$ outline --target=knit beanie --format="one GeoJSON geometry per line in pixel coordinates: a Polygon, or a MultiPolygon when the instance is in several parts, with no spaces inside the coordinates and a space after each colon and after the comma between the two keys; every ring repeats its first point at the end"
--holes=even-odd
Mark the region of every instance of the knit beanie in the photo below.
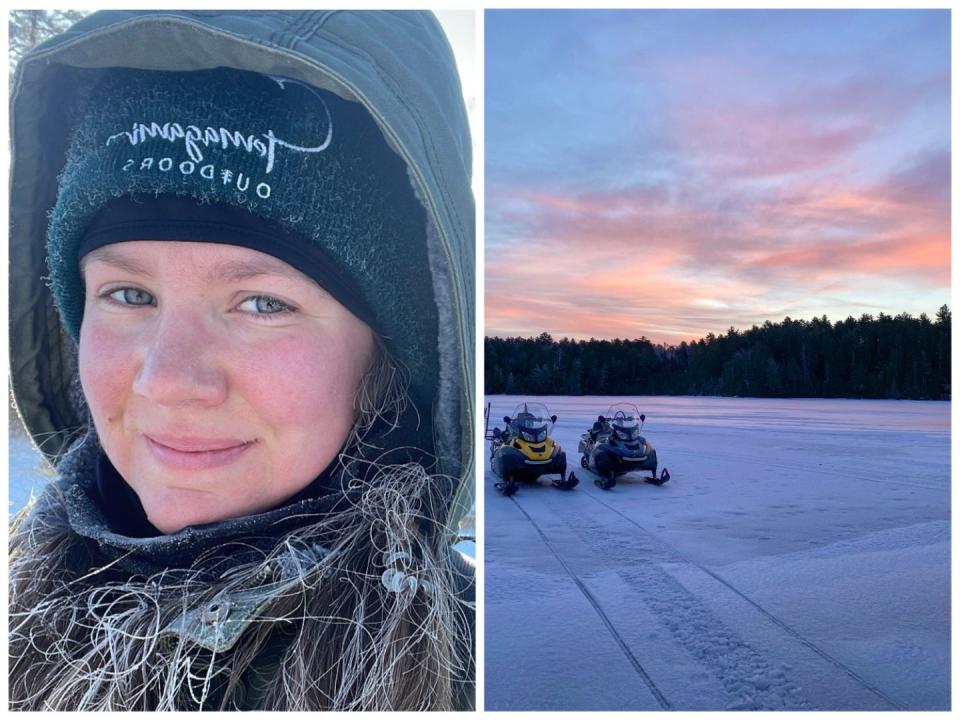
{"type": "Polygon", "coordinates": [[[413,190],[404,162],[388,145],[370,114],[359,104],[295,80],[224,68],[191,72],[169,72],[118,68],[108,70],[90,92],[79,110],[48,231],[48,259],[51,289],[67,332],[77,341],[84,307],[84,287],[79,268],[80,250],[124,239],[144,239],[143,224],[155,224],[171,207],[175,216],[150,239],[190,239],[239,244],[273,254],[314,278],[383,337],[393,356],[410,374],[410,392],[421,418],[428,418],[438,371],[437,318],[426,248],[426,213],[413,190]],[[213,228],[208,235],[190,233],[204,225],[213,228]],[[216,226],[221,219],[229,230],[218,234],[216,226]],[[230,226],[248,228],[244,233],[229,233],[230,226]]]}

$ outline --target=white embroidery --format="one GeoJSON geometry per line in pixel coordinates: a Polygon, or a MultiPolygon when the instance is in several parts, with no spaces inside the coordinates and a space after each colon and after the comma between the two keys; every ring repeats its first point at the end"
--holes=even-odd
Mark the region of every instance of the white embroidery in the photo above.
{"type": "MultiPolygon", "coordinates": [[[[206,180],[214,180],[218,175],[224,186],[232,186],[242,193],[248,192],[251,182],[250,177],[241,172],[236,173],[230,168],[221,168],[218,173],[215,165],[211,163],[200,166],[198,174],[206,180]]],[[[174,167],[174,158],[166,157],[157,160],[153,157],[145,157],[140,162],[139,170],[158,170],[162,172],[170,172],[174,167]]],[[[197,171],[197,165],[193,161],[185,160],[176,166],[182,176],[188,176],[197,171]]],[[[262,199],[268,199],[272,193],[272,187],[267,182],[259,182],[255,188],[256,195],[262,199]]],[[[130,171],[136,164],[136,160],[132,158],[126,160],[121,169],[124,173],[130,171]]]]}
{"type": "MultiPolygon", "coordinates": [[[[333,123],[329,108],[318,91],[309,85],[293,79],[269,75],[284,91],[289,83],[304,87],[319,101],[327,120],[326,134],[321,143],[315,146],[301,146],[277,138],[271,128],[258,136],[254,133],[246,134],[238,130],[210,127],[202,128],[193,124],[145,122],[134,123],[129,131],[118,132],[108,137],[105,144],[126,138],[131,146],[136,146],[151,140],[163,140],[174,144],[182,142],[189,159],[178,162],[172,157],[146,157],[139,160],[132,158],[125,160],[121,172],[129,172],[133,170],[171,172],[176,168],[183,177],[195,174],[210,182],[218,178],[223,186],[232,187],[245,194],[251,186],[251,177],[228,167],[218,167],[212,162],[203,163],[205,158],[203,148],[219,147],[223,150],[236,149],[265,159],[265,173],[270,174],[274,167],[277,147],[300,153],[321,153],[330,146],[333,136],[333,123]]],[[[272,186],[267,182],[261,181],[253,188],[258,198],[266,200],[272,196],[272,186]]]]}
{"type": "Polygon", "coordinates": [[[294,145],[275,138],[272,129],[266,133],[269,142],[268,153],[267,171],[268,175],[273,166],[274,154],[274,148],[278,144],[294,151],[312,153],[324,151],[330,145],[333,135],[333,122],[328,106],[315,88],[305,83],[292,79],[279,76],[270,76],[282,89],[286,89],[286,83],[298,85],[305,88],[317,98],[323,108],[327,121],[327,134],[323,142],[318,146],[311,148],[294,145]]]}
{"type": "Polygon", "coordinates": [[[326,135],[321,143],[315,146],[303,146],[294,144],[276,137],[272,128],[261,134],[245,134],[238,130],[211,127],[201,128],[197,125],[166,122],[162,124],[155,122],[145,122],[133,123],[131,130],[118,132],[108,137],[105,144],[109,146],[114,141],[125,137],[133,147],[152,139],[159,139],[174,143],[182,141],[188,155],[193,162],[199,163],[205,160],[201,145],[207,148],[219,146],[222,150],[239,149],[266,159],[265,173],[270,174],[274,168],[277,146],[299,153],[317,153],[326,150],[332,141],[333,133],[332,117],[326,103],[316,90],[308,85],[292,79],[270,76],[284,90],[287,83],[300,85],[308,89],[320,102],[327,120],[326,135]]]}

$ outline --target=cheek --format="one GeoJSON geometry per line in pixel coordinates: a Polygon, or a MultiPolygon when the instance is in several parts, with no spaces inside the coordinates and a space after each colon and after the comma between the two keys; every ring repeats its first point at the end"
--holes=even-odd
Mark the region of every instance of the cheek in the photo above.
{"type": "Polygon", "coordinates": [[[102,429],[110,422],[118,420],[132,384],[136,369],[136,360],[130,351],[131,345],[129,339],[120,337],[95,321],[83,321],[78,351],[78,369],[84,394],[98,429],[102,429]]]}
{"type": "Polygon", "coordinates": [[[365,325],[331,335],[326,333],[302,336],[291,336],[274,340],[253,352],[245,353],[246,359],[239,375],[243,377],[244,395],[256,405],[261,416],[276,428],[297,429],[312,435],[317,429],[345,434],[353,424],[353,408],[356,391],[372,351],[372,337],[365,325]]]}

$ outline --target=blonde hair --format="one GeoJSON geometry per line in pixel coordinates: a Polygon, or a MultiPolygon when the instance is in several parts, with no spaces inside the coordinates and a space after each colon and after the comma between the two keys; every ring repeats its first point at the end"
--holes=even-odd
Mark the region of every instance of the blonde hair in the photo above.
{"type": "Polygon", "coordinates": [[[348,453],[372,449],[383,449],[371,442],[371,432],[379,425],[383,434],[396,430],[404,413],[408,408],[415,414],[417,409],[409,400],[408,390],[409,374],[403,366],[393,358],[382,337],[374,332],[374,346],[372,354],[355,394],[354,406],[357,417],[345,444],[348,453]]]}

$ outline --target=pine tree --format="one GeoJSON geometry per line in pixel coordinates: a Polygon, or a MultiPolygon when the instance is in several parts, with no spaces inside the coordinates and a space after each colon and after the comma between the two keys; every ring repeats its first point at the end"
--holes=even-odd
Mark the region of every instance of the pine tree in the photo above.
{"type": "Polygon", "coordinates": [[[779,324],[769,321],[742,332],[732,328],[719,337],[711,333],[697,342],[671,347],[653,344],[648,339],[599,341],[555,340],[545,332],[535,338],[485,339],[487,392],[562,394],[718,394],[765,397],[867,397],[950,398],[950,309],[945,305],[939,309],[933,322],[925,315],[913,319],[909,314],[849,317],[832,325],[826,315],[809,321],[785,319],[779,324]]]}

